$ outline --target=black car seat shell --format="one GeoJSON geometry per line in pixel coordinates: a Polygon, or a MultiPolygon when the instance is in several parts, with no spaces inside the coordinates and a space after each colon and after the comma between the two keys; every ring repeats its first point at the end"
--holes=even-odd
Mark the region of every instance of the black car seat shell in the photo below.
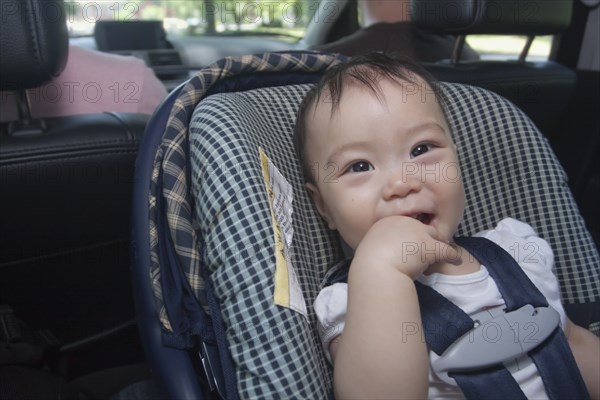
{"type": "Polygon", "coordinates": [[[524,111],[551,142],[559,133],[557,129],[560,116],[567,106],[575,88],[576,76],[572,69],[553,61],[526,60],[529,43],[521,53],[520,59],[510,60],[495,60],[485,59],[474,61],[458,61],[462,41],[466,35],[480,34],[515,35],[528,36],[532,41],[535,36],[559,34],[568,27],[571,21],[573,2],[569,0],[535,0],[531,1],[515,0],[500,1],[480,0],[412,0],[411,5],[411,19],[420,29],[441,34],[453,34],[459,37],[454,59],[424,65],[430,72],[441,81],[468,84],[485,88],[493,91],[508,99],[524,111]]]}
{"type": "Polygon", "coordinates": [[[12,90],[36,87],[60,74],[65,67],[68,55],[68,32],[66,23],[64,6],[62,0],[36,1],[25,1],[7,0],[2,3],[2,24],[0,40],[1,59],[0,64],[0,87],[4,90],[12,90]]]}
{"type": "Polygon", "coordinates": [[[36,119],[29,116],[26,89],[35,88],[59,75],[64,68],[68,57],[68,35],[63,0],[8,0],[2,2],[0,33],[0,89],[4,95],[19,102],[19,120],[0,124],[0,185],[3,194],[0,201],[1,238],[0,243],[0,301],[9,304],[18,311],[21,318],[51,330],[61,343],[79,340],[134,317],[128,270],[130,258],[129,253],[131,186],[137,149],[149,116],[140,114],[110,112],[36,119]],[[5,95],[13,90],[16,95],[5,95]]]}

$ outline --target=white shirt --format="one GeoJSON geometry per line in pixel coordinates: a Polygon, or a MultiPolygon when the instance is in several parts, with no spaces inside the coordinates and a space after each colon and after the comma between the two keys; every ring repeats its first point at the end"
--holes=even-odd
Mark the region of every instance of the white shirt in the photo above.
{"type": "MultiPolygon", "coordinates": [[[[495,229],[482,232],[475,235],[489,239],[497,244],[514,257],[529,278],[546,298],[549,304],[559,313],[564,330],[567,318],[561,303],[558,282],[553,272],[553,253],[548,243],[537,235],[531,226],[511,218],[501,220],[495,229]]],[[[494,281],[490,276],[484,265],[479,271],[464,275],[446,275],[437,273],[419,276],[418,281],[434,289],[458,306],[468,315],[472,315],[485,308],[505,305],[504,301],[494,281]]],[[[347,304],[347,283],[337,283],[323,289],[315,301],[314,306],[320,325],[321,341],[329,359],[329,343],[343,331],[347,304]]],[[[548,398],[541,379],[535,366],[527,356],[522,356],[518,366],[508,368],[528,399],[543,399],[548,398]]],[[[465,398],[457,385],[444,382],[430,369],[429,386],[429,398],[465,398]]],[[[438,357],[434,352],[430,351],[430,363],[438,357]]]]}

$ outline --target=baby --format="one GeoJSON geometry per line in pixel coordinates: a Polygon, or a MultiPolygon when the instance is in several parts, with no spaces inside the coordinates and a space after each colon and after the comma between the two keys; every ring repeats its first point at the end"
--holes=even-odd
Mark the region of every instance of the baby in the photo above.
{"type": "MultiPolygon", "coordinates": [[[[471,316],[482,310],[504,307],[505,302],[485,267],[453,239],[465,208],[465,197],[456,150],[445,114],[439,102],[438,86],[420,66],[407,61],[392,59],[380,54],[370,54],[332,68],[306,97],[300,108],[295,133],[295,144],[304,169],[307,189],[318,211],[330,228],[336,230],[354,252],[346,283],[336,283],[324,288],[315,301],[315,309],[320,322],[324,347],[334,367],[334,389],[337,398],[404,398],[451,397],[464,395],[456,383],[433,372],[429,364],[437,359],[420,334],[406,335],[407,327],[422,327],[416,281],[434,289],[471,316]],[[442,177],[431,171],[445,171],[442,177]]],[[[525,246],[534,244],[538,250],[533,258],[516,260],[522,269],[560,315],[562,327],[588,390],[593,398],[598,398],[600,342],[596,336],[569,321],[560,302],[558,283],[552,272],[553,258],[551,249],[527,224],[506,218],[494,229],[480,234],[506,250],[515,243],[525,246]]],[[[537,369],[526,354],[508,368],[527,398],[545,398],[547,394],[537,369]]]]}

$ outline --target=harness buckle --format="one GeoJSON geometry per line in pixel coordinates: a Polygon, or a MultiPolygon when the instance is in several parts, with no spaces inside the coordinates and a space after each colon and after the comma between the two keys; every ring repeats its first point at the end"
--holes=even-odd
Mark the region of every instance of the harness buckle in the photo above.
{"type": "Polygon", "coordinates": [[[438,359],[432,362],[432,370],[443,380],[452,384],[456,382],[447,374],[454,372],[465,372],[482,369],[509,362],[525,354],[534,349],[544,341],[558,326],[561,320],[558,312],[551,307],[539,307],[535,308],[529,304],[518,309],[507,313],[499,307],[482,311],[472,316],[475,327],[455,341],[438,359]]]}

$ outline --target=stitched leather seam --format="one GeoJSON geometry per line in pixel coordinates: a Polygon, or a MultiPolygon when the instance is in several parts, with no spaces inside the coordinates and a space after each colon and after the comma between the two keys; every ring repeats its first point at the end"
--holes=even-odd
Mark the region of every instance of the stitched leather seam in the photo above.
{"type": "Polygon", "coordinates": [[[42,64],[41,57],[40,48],[39,44],[37,40],[37,32],[35,32],[36,28],[37,28],[35,11],[32,3],[28,1],[24,1],[23,4],[27,9],[26,13],[29,20],[27,24],[29,31],[31,42],[34,50],[33,55],[40,71],[42,70],[42,64]]]}
{"type": "Polygon", "coordinates": [[[62,156],[58,154],[54,157],[50,158],[43,158],[39,160],[24,161],[14,160],[7,161],[7,160],[2,161],[0,167],[4,168],[16,165],[22,165],[24,166],[32,164],[45,164],[54,162],[58,160],[67,160],[88,159],[97,158],[109,155],[127,155],[136,154],[136,151],[123,151],[119,152],[116,151],[112,152],[108,152],[99,154],[95,154],[76,156],[62,156]]]}
{"type": "Polygon", "coordinates": [[[88,142],[79,144],[65,145],[55,145],[51,146],[37,147],[34,149],[25,149],[15,150],[4,154],[17,154],[30,153],[35,154],[40,151],[47,150],[62,150],[79,149],[83,150],[87,149],[89,150],[93,150],[93,146],[104,145],[108,145],[127,144],[133,147],[137,148],[137,143],[132,143],[127,140],[114,140],[110,141],[106,141],[88,142]]]}

